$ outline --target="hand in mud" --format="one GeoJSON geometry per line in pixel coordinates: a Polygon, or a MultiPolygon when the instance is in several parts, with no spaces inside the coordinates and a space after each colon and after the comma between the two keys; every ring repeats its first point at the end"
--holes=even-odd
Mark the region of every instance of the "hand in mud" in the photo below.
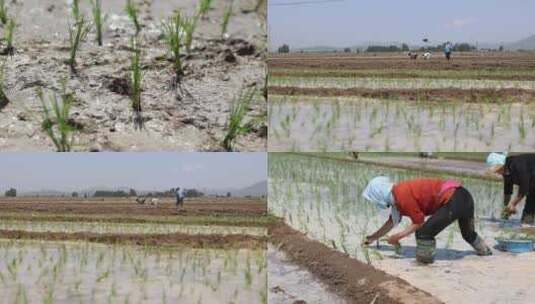
{"type": "Polygon", "coordinates": [[[366,236],[365,240],[362,242],[362,246],[368,246],[372,244],[375,240],[375,239],[369,236],[366,236]]]}
{"type": "Polygon", "coordinates": [[[508,217],[512,215],[512,214],[516,214],[517,212],[516,207],[513,205],[510,204],[505,208],[504,213],[507,214],[508,217]]]}
{"type": "Polygon", "coordinates": [[[392,245],[396,247],[396,246],[400,246],[399,242],[400,238],[397,234],[395,234],[388,237],[387,242],[392,245]]]}

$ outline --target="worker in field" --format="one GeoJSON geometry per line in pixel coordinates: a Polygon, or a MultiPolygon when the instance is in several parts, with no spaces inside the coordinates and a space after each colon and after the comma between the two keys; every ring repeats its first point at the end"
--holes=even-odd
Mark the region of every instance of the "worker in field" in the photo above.
{"type": "Polygon", "coordinates": [[[183,206],[184,202],[185,195],[183,189],[182,189],[179,187],[178,186],[175,190],[176,201],[176,205],[177,209],[179,209],[183,206]]]}
{"type": "Polygon", "coordinates": [[[504,185],[504,209],[502,215],[506,219],[513,214],[517,213],[517,207],[521,201],[525,198],[525,206],[522,213],[521,220],[523,224],[533,225],[535,218],[535,154],[524,154],[508,156],[504,153],[490,153],[487,158],[487,164],[490,168],[491,172],[502,176],[504,185]],[[514,185],[518,185],[517,195],[512,199],[514,185]]]}
{"type": "Polygon", "coordinates": [[[480,236],[475,232],[474,223],[474,202],[471,194],[462,186],[461,182],[454,180],[428,179],[418,179],[402,181],[395,184],[387,177],[381,176],[371,180],[362,194],[365,199],[376,204],[381,209],[391,208],[391,213],[387,221],[374,233],[366,237],[363,245],[368,245],[384,236],[398,224],[403,216],[408,216],[413,223],[405,229],[388,237],[388,243],[399,247],[399,241],[413,233],[416,235],[416,260],[420,263],[426,264],[433,263],[436,246],[435,237],[454,221],[458,222],[463,239],[473,247],[478,255],[485,256],[493,253],[480,236]]]}
{"type": "Polygon", "coordinates": [[[444,53],[447,60],[450,61],[451,57],[451,55],[453,48],[452,44],[450,42],[446,42],[444,46],[444,53]]]}

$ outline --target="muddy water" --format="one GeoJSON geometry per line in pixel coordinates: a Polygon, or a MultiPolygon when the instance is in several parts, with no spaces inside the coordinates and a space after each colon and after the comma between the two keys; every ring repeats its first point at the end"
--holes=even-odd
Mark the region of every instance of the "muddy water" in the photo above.
{"type": "Polygon", "coordinates": [[[0,241],[0,252],[3,257],[0,267],[1,278],[0,293],[6,303],[193,303],[265,303],[267,295],[265,289],[267,282],[265,252],[261,250],[211,250],[182,248],[170,250],[142,249],[138,247],[118,246],[105,246],[89,243],[0,241]]]}
{"type": "MultiPolygon", "coordinates": [[[[470,245],[464,241],[456,224],[450,226],[438,235],[436,261],[430,268],[415,265],[415,241],[413,235],[402,240],[402,254],[395,253],[393,247],[382,241],[367,248],[359,246],[363,239],[382,225],[388,216],[388,212],[380,211],[362,199],[361,193],[368,181],[375,176],[384,174],[396,180],[433,175],[410,170],[399,170],[345,162],[324,160],[292,155],[275,155],[270,157],[269,204],[270,212],[284,218],[288,224],[336,250],[342,251],[363,262],[368,263],[390,274],[401,277],[413,285],[432,294],[447,303],[479,302],[488,303],[529,303],[535,294],[532,290],[530,278],[535,277],[535,270],[524,268],[535,260],[534,253],[514,255],[494,250],[493,257],[477,257],[470,245]]],[[[518,215],[505,225],[498,218],[501,210],[502,188],[500,183],[473,178],[462,178],[464,185],[474,196],[476,211],[476,231],[493,247],[496,243],[495,238],[520,228],[518,215]]],[[[409,220],[405,219],[395,231],[409,224],[409,220]]],[[[455,177],[444,173],[443,177],[455,177]]]]}
{"type": "Polygon", "coordinates": [[[477,151],[508,150],[527,151],[535,148],[535,104],[506,104],[438,103],[421,103],[409,101],[390,101],[362,98],[323,98],[271,96],[270,100],[269,113],[270,128],[269,133],[269,146],[274,151],[449,151],[477,151]]]}
{"type": "Polygon", "coordinates": [[[195,225],[156,224],[150,224],[140,223],[136,224],[116,223],[67,222],[20,221],[7,220],[0,223],[0,230],[18,230],[34,232],[58,232],[69,233],[82,232],[112,234],[157,234],[180,233],[196,235],[199,234],[244,235],[248,235],[261,236],[266,235],[266,228],[256,227],[245,227],[217,226],[211,225],[207,226],[195,225]]]}
{"type": "MultiPolygon", "coordinates": [[[[35,91],[41,86],[47,95],[59,92],[62,79],[68,79],[67,88],[76,95],[77,102],[72,106],[71,117],[77,129],[73,151],[123,151],[170,150],[177,151],[222,150],[221,143],[225,135],[229,110],[236,96],[245,88],[257,86],[259,93],[254,99],[250,112],[244,120],[252,126],[252,132],[237,139],[236,149],[250,151],[265,150],[265,101],[260,93],[264,83],[266,38],[263,11],[258,14],[250,11],[257,3],[253,0],[241,0],[234,3],[235,13],[229,24],[229,40],[221,40],[220,29],[225,3],[217,0],[207,19],[200,20],[193,42],[191,55],[184,58],[186,72],[182,84],[183,91],[171,89],[170,84],[173,73],[166,46],[161,38],[161,24],[176,8],[192,15],[197,4],[195,0],[181,1],[144,1],[140,8],[140,17],[143,27],[139,41],[142,51],[141,63],[144,76],[142,103],[145,126],[144,131],[134,131],[129,96],[118,94],[111,84],[130,78],[130,38],[135,32],[125,13],[123,0],[103,1],[103,10],[109,16],[104,28],[104,47],[98,47],[95,42],[95,32],[91,32],[79,51],[77,73],[72,73],[65,62],[69,55],[68,45],[69,1],[25,0],[8,4],[8,9],[17,18],[19,26],[15,35],[16,54],[6,60],[4,87],[11,102],[0,112],[0,149],[4,151],[39,151],[56,149],[41,128],[43,110],[35,91]],[[230,53],[230,63],[224,55],[230,53]]],[[[82,9],[90,19],[89,3],[84,0],[82,9]]]]}
{"type": "Polygon", "coordinates": [[[298,301],[304,301],[310,304],[318,304],[325,303],[340,304],[347,303],[342,298],[328,291],[324,285],[312,276],[310,272],[292,263],[283,252],[277,250],[274,246],[270,245],[268,248],[267,260],[268,258],[268,303],[278,304],[295,303],[298,301]]]}

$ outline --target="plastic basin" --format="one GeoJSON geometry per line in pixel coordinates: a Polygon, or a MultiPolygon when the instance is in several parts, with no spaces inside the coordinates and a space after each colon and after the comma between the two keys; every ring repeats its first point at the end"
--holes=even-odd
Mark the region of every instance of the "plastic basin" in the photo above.
{"type": "Polygon", "coordinates": [[[497,239],[498,243],[498,248],[501,250],[513,253],[522,253],[529,252],[534,250],[534,241],[532,240],[506,239],[497,239]]]}

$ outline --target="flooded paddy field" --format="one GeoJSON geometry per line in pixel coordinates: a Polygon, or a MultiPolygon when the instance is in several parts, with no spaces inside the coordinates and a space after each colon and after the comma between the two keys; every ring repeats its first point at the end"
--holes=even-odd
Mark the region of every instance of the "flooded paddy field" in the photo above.
{"type": "Polygon", "coordinates": [[[475,151],[508,150],[526,151],[534,148],[535,139],[529,135],[535,130],[535,75],[529,66],[535,66],[535,55],[531,53],[485,53],[471,52],[458,54],[451,62],[447,62],[438,54],[430,60],[410,61],[405,54],[305,54],[271,55],[268,61],[270,102],[268,113],[270,129],[269,147],[277,151],[305,151],[309,152],[326,151],[475,151]]]}
{"type": "Polygon", "coordinates": [[[267,216],[265,198],[207,198],[185,199],[185,212],[177,212],[170,197],[157,206],[140,206],[132,199],[110,198],[96,199],[18,197],[0,199],[0,227],[0,292],[8,303],[237,303],[267,303],[267,228],[276,221],[267,216]]]}
{"type": "Polygon", "coordinates": [[[0,263],[0,290],[6,303],[179,303],[221,303],[221,299],[228,303],[265,303],[266,268],[265,251],[261,250],[236,249],[230,250],[177,248],[172,249],[142,248],[127,246],[115,246],[87,243],[0,240],[0,250],[4,263],[0,263]]]}
{"type": "Polygon", "coordinates": [[[436,102],[401,100],[396,101],[362,97],[327,97],[270,95],[269,115],[270,129],[269,146],[274,151],[438,151],[460,151],[507,150],[511,149],[528,150],[535,148],[535,103],[526,103],[518,102],[498,104],[490,103],[436,102]]]}
{"type": "MultiPolygon", "coordinates": [[[[381,212],[361,197],[361,193],[369,180],[377,175],[387,175],[396,181],[420,177],[455,178],[461,180],[474,197],[475,205],[475,230],[494,248],[498,237],[521,231],[518,215],[506,224],[499,219],[502,206],[502,186],[499,180],[463,174],[457,163],[451,167],[459,172],[432,170],[421,170],[416,165],[412,168],[397,168],[391,164],[381,165],[292,154],[277,153],[270,155],[269,169],[270,173],[269,186],[270,195],[269,212],[280,217],[293,229],[300,232],[303,236],[347,257],[392,276],[396,277],[446,303],[467,301],[523,303],[528,303],[535,296],[525,278],[533,278],[535,274],[528,266],[535,258],[532,253],[514,255],[493,249],[494,255],[489,257],[477,257],[472,248],[462,239],[458,226],[454,223],[437,236],[437,254],[435,263],[429,266],[418,266],[415,262],[415,241],[413,236],[403,239],[401,253],[396,253],[391,245],[381,242],[365,248],[360,245],[365,237],[382,225],[388,216],[387,212],[381,212]]],[[[400,227],[407,225],[409,221],[405,219],[400,227]]]]}
{"type": "MultiPolygon", "coordinates": [[[[266,101],[264,97],[266,35],[265,26],[266,2],[262,0],[235,0],[227,20],[230,1],[215,1],[201,17],[197,1],[165,1],[159,0],[131,1],[137,10],[139,31],[125,10],[127,0],[102,0],[102,46],[98,46],[93,11],[89,1],[80,1],[79,11],[89,27],[86,37],[80,40],[74,67],[69,63],[72,47],[69,32],[75,33],[77,23],[73,16],[73,0],[22,0],[5,2],[8,14],[15,22],[12,56],[1,55],[2,77],[1,89],[6,98],[0,101],[0,148],[4,151],[53,151],[59,149],[50,138],[43,122],[47,121],[44,105],[52,109],[55,96],[61,106],[67,99],[70,108],[64,118],[50,117],[53,129],[57,132],[56,123],[65,119],[72,141],[68,149],[74,151],[138,151],[157,150],[180,151],[213,151],[228,150],[253,151],[266,150],[266,101]],[[164,35],[165,24],[178,10],[185,19],[195,20],[192,40],[183,38],[179,56],[182,66],[182,74],[176,73],[173,59],[164,35]],[[246,94],[246,112],[241,122],[249,132],[242,132],[224,145],[224,139],[229,133],[229,121],[232,111],[246,94]],[[141,72],[141,86],[134,85],[133,71],[141,72]],[[139,106],[133,92],[139,92],[141,101],[139,106]],[[136,54],[140,54],[135,69],[133,64],[136,54]],[[39,91],[43,91],[44,103],[39,98],[39,91]]],[[[5,26],[1,31],[5,37],[7,30],[5,26]]]]}

